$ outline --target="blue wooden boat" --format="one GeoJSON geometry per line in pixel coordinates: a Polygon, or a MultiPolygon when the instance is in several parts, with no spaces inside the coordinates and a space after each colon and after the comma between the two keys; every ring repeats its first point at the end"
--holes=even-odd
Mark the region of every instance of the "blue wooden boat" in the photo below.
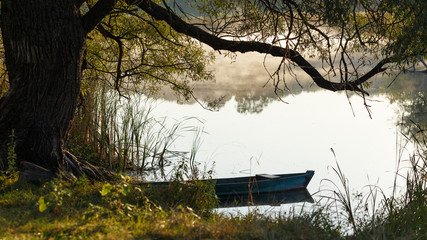
{"type": "MultiPolygon", "coordinates": [[[[304,173],[280,174],[258,174],[254,176],[246,177],[222,178],[207,180],[200,180],[203,181],[214,181],[216,194],[220,199],[224,199],[224,197],[237,195],[244,196],[267,193],[282,192],[301,189],[305,189],[314,175],[314,171],[309,170],[304,173]]],[[[142,185],[167,187],[172,182],[141,182],[142,185]]]]}
{"type": "Polygon", "coordinates": [[[284,191],[263,193],[245,194],[240,194],[226,195],[218,196],[219,200],[219,207],[223,208],[234,207],[240,207],[268,205],[273,206],[279,206],[282,204],[287,204],[303,202],[314,203],[314,200],[311,195],[306,188],[284,191]]]}
{"type": "Polygon", "coordinates": [[[280,174],[276,174],[272,175],[268,174],[260,174],[253,176],[248,177],[226,178],[212,179],[216,182],[215,186],[215,190],[218,197],[230,195],[235,195],[256,194],[274,192],[280,192],[293,190],[300,189],[305,189],[314,175],[314,171],[309,170],[304,173],[280,174]]]}

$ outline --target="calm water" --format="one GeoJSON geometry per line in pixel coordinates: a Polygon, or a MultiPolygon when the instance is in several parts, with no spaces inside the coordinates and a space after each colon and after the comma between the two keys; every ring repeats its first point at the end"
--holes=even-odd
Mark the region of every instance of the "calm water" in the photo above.
{"type": "MultiPolygon", "coordinates": [[[[402,116],[410,115],[412,110],[401,107],[411,102],[419,92],[425,91],[426,74],[413,73],[400,76],[396,79],[384,76],[377,77],[369,90],[371,94],[366,100],[370,108],[367,110],[361,97],[355,94],[337,93],[318,89],[301,71],[295,70],[298,77],[299,85],[288,76],[287,85],[291,90],[283,95],[283,102],[274,94],[271,83],[264,86],[268,79],[268,74],[263,63],[264,56],[256,54],[237,55],[235,61],[219,56],[213,68],[216,76],[216,82],[195,85],[195,94],[202,100],[222,97],[223,101],[218,111],[206,111],[198,103],[177,104],[174,95],[167,91],[156,101],[155,116],[166,116],[172,119],[182,119],[186,117],[196,117],[204,122],[190,122],[203,128],[205,132],[201,146],[197,153],[197,161],[213,169],[216,177],[246,176],[261,173],[281,173],[304,172],[309,169],[317,171],[307,190],[313,193],[332,186],[321,179],[329,179],[337,183],[338,179],[331,167],[336,167],[336,160],[348,179],[352,190],[362,192],[367,191],[366,186],[372,184],[379,186],[384,192],[389,193],[393,185],[398,159],[404,160],[408,159],[408,151],[399,157],[404,140],[397,125],[402,120],[402,116]],[[392,82],[391,86],[386,88],[392,82]]],[[[175,150],[189,151],[192,141],[193,133],[185,133],[174,145],[175,150]]],[[[270,71],[274,70],[278,60],[267,57],[265,64],[270,71]]]]}

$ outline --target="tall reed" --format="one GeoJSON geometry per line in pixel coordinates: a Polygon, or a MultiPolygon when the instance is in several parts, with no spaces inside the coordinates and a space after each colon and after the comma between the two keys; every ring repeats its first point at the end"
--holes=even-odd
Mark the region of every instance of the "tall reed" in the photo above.
{"type": "Polygon", "coordinates": [[[202,130],[197,127],[201,122],[196,118],[189,117],[179,120],[175,120],[168,118],[155,118],[153,114],[153,101],[142,96],[132,96],[128,99],[122,97],[116,92],[104,85],[92,93],[86,100],[84,108],[77,112],[71,137],[69,147],[81,153],[82,157],[104,165],[112,169],[122,172],[130,169],[141,175],[150,170],[161,177],[166,178],[165,168],[173,162],[183,159],[190,162],[195,170],[195,159],[196,151],[200,147],[202,130]],[[173,150],[173,144],[182,136],[182,132],[194,132],[193,147],[187,151],[173,150]]]}
{"type": "MultiPolygon", "coordinates": [[[[344,234],[351,235],[356,239],[427,239],[427,136],[425,130],[408,126],[409,131],[405,133],[402,131],[401,135],[404,139],[398,150],[397,168],[390,196],[376,185],[369,185],[367,193],[352,192],[348,179],[346,178],[337,161],[336,162],[336,167],[331,167],[340,180],[338,182],[328,179],[323,180],[331,185],[326,189],[321,191],[322,200],[327,200],[321,204],[328,213],[335,213],[335,222],[344,234]],[[412,152],[406,161],[403,152],[403,148],[410,148],[412,152]],[[403,179],[405,184],[403,191],[400,190],[398,182],[403,179]]],[[[331,149],[335,157],[335,152],[331,149]]]]}
{"type": "MultiPolygon", "coordinates": [[[[413,145],[413,151],[406,162],[408,166],[405,171],[396,173],[396,178],[403,178],[406,184],[406,188],[401,196],[394,195],[383,200],[382,216],[385,216],[379,219],[373,227],[362,233],[376,235],[381,234],[386,239],[394,239],[398,238],[413,239],[427,239],[427,137],[426,130],[418,124],[413,123],[404,127],[409,131],[401,134],[413,145]]],[[[400,159],[398,161],[404,161],[400,159]]]]}

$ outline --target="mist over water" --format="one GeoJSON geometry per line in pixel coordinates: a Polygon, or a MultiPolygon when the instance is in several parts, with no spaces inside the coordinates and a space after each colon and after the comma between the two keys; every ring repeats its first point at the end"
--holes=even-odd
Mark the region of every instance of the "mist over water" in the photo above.
{"type": "MultiPolygon", "coordinates": [[[[257,54],[243,54],[233,59],[217,56],[216,63],[212,67],[216,77],[216,82],[200,83],[194,84],[195,94],[199,100],[222,99],[216,112],[205,110],[197,103],[177,104],[175,95],[166,89],[156,101],[155,115],[178,119],[189,117],[196,117],[204,122],[200,125],[206,133],[202,137],[202,143],[196,157],[197,161],[214,170],[214,177],[230,177],[245,176],[263,173],[283,173],[304,172],[309,169],[317,171],[307,189],[313,194],[323,188],[329,188],[322,179],[331,179],[334,183],[339,181],[332,168],[338,163],[353,190],[361,192],[366,191],[368,185],[377,185],[388,195],[393,185],[398,160],[402,161],[398,167],[402,168],[409,156],[410,147],[400,133],[399,124],[404,116],[411,115],[401,104],[415,99],[418,94],[426,91],[426,73],[410,73],[396,77],[378,76],[372,79],[370,87],[366,90],[371,94],[364,99],[357,94],[344,92],[336,93],[319,89],[301,70],[294,69],[298,82],[286,75],[286,87],[290,90],[283,92],[280,99],[274,92],[268,73],[274,71],[280,61],[257,54]]],[[[176,150],[188,150],[192,142],[192,133],[184,133],[182,138],[175,143],[176,150]]]]}

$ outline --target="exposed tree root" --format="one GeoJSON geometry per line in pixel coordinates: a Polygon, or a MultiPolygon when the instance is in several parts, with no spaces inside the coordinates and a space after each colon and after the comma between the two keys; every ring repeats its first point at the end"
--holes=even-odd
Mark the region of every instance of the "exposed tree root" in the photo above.
{"type": "Polygon", "coordinates": [[[81,161],[79,160],[73,155],[67,151],[65,151],[65,155],[64,158],[68,167],[67,172],[71,172],[77,177],[81,177],[79,176],[86,175],[89,179],[98,180],[112,180],[116,177],[115,176],[112,172],[102,167],[98,167],[91,164],[85,161],[81,161]]]}
{"type": "Polygon", "coordinates": [[[99,181],[108,181],[113,180],[116,178],[114,173],[104,168],[95,166],[85,161],[78,160],[76,157],[67,151],[64,151],[64,163],[61,169],[54,172],[43,167],[23,160],[20,164],[20,168],[19,181],[28,182],[45,182],[50,180],[56,177],[60,177],[68,179],[78,178],[84,175],[88,177],[90,180],[99,181]]]}

